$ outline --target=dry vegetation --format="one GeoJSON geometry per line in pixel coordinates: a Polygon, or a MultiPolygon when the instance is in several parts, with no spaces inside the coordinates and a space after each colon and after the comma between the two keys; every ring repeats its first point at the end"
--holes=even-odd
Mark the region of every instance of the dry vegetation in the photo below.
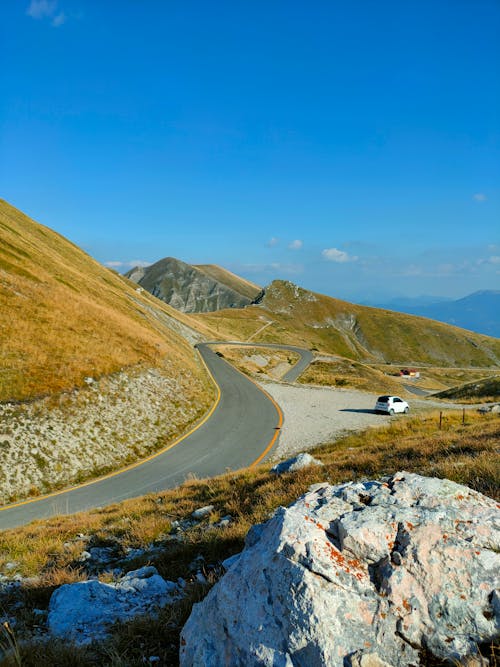
{"type": "Polygon", "coordinates": [[[437,398],[450,399],[465,403],[472,403],[480,400],[484,402],[491,402],[500,401],[500,376],[480,380],[443,391],[436,395],[437,398]]]}
{"type": "Polygon", "coordinates": [[[407,393],[399,380],[367,365],[347,359],[338,358],[330,361],[318,360],[311,364],[301,376],[299,381],[304,384],[343,387],[382,394],[385,393],[406,396],[407,393]]]}
{"type": "MultiPolygon", "coordinates": [[[[412,365],[412,368],[420,373],[420,378],[417,383],[417,386],[427,390],[436,391],[443,390],[467,383],[474,382],[484,379],[492,378],[498,375],[498,367],[491,369],[467,368],[460,368],[428,366],[418,366],[412,365]]],[[[377,364],[372,367],[393,376],[399,377],[399,371],[403,366],[384,364],[377,364]]]]}
{"type": "Polygon", "coordinates": [[[23,400],[56,393],[82,385],[86,376],[100,377],[140,363],[158,367],[167,356],[178,370],[186,368],[199,376],[201,372],[191,345],[178,334],[179,326],[198,325],[145,292],[138,293],[133,284],[103,267],[71,243],[51,230],[38,224],[5,202],[0,200],[0,311],[9,315],[0,320],[0,401],[23,400]]]}
{"type": "MultiPolygon", "coordinates": [[[[266,520],[277,506],[291,503],[313,483],[326,480],[333,483],[381,476],[404,470],[451,479],[492,497],[499,497],[500,461],[498,449],[500,421],[495,415],[481,416],[474,412],[467,413],[464,425],[461,412],[446,414],[441,431],[437,414],[429,414],[412,419],[394,421],[386,427],[346,437],[340,441],[319,448],[312,453],[324,462],[325,468],[310,468],[276,478],[266,466],[224,475],[210,480],[191,481],[178,488],[88,513],[56,518],[20,529],[0,533],[0,571],[8,561],[18,563],[17,573],[40,576],[21,590],[23,610],[20,614],[20,625],[29,635],[37,621],[33,609],[46,607],[52,591],[62,583],[82,578],[82,565],[76,561],[79,552],[88,545],[77,538],[80,532],[90,536],[93,544],[119,544],[123,550],[126,546],[143,548],[154,542],[162,547],[157,556],[144,558],[131,564],[131,569],[147,560],[154,563],[165,578],[189,577],[189,565],[198,554],[204,557],[208,585],[190,583],[188,597],[180,603],[163,611],[158,620],[142,619],[117,627],[108,644],[76,650],[53,640],[49,645],[31,644],[20,647],[23,664],[44,667],[59,665],[87,666],[96,664],[113,666],[142,665],[144,656],[157,655],[165,665],[177,664],[178,635],[194,601],[201,598],[220,573],[219,561],[241,550],[245,534],[251,525],[266,520]],[[202,525],[187,530],[180,541],[166,539],[174,520],[187,517],[194,509],[207,504],[215,505],[213,513],[202,525]],[[213,523],[228,513],[235,519],[227,528],[216,528],[213,523]]],[[[4,600],[5,607],[14,601],[4,600]]],[[[3,665],[17,664],[11,660],[3,665]]]]}
{"type": "Polygon", "coordinates": [[[262,303],[242,310],[234,309],[196,315],[196,320],[210,325],[222,338],[246,340],[255,334],[266,321],[273,320],[272,324],[251,340],[261,343],[285,343],[368,363],[378,363],[389,362],[402,365],[429,364],[441,366],[478,367],[498,367],[500,360],[500,340],[423,318],[379,309],[360,306],[310,292],[285,281],[274,281],[267,289],[262,303]]]}

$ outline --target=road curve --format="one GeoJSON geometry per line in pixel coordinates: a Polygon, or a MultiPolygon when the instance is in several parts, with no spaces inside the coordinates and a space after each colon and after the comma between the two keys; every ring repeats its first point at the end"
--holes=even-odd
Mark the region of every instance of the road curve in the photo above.
{"type": "Polygon", "coordinates": [[[267,343],[260,343],[248,342],[244,343],[236,341],[214,341],[205,344],[208,345],[230,345],[239,346],[269,348],[292,351],[299,355],[299,359],[296,363],[281,379],[287,382],[294,382],[304,371],[313,360],[314,357],[311,351],[296,346],[267,343]]]}
{"type": "MultiPolygon", "coordinates": [[[[258,386],[214,353],[207,344],[198,344],[198,350],[218,386],[219,397],[215,408],[208,419],[188,434],[168,447],[145,460],[99,479],[49,495],[0,508],[0,530],[24,525],[36,519],[42,519],[61,514],[68,514],[108,505],[130,498],[178,486],[190,476],[205,478],[258,463],[265,458],[276,442],[283,419],[281,411],[275,402],[258,386]]],[[[286,346],[272,346],[299,351],[302,363],[306,351],[286,346]]]]}

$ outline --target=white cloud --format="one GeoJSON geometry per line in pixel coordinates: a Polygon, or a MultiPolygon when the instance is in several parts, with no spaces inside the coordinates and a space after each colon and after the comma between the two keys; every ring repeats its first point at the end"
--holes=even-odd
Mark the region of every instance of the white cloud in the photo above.
{"type": "Polygon", "coordinates": [[[473,199],[476,201],[481,203],[487,200],[487,198],[486,194],[482,193],[477,193],[473,195],[473,199]]]}
{"type": "Polygon", "coordinates": [[[303,246],[303,242],[304,241],[296,239],[298,240],[293,240],[288,246],[289,249],[296,250],[301,249],[303,246]]]}
{"type": "Polygon", "coordinates": [[[52,21],[52,26],[54,27],[58,27],[62,25],[66,22],[66,16],[64,12],[61,12],[55,16],[52,21]]]}
{"type": "Polygon", "coordinates": [[[326,260],[338,263],[343,263],[357,261],[358,257],[356,256],[351,256],[347,253],[336,248],[329,248],[322,251],[322,255],[326,260]]]}
{"type": "Polygon", "coordinates": [[[273,247],[279,244],[279,240],[277,237],[273,237],[268,241],[267,246],[269,247],[273,247]]]}
{"type": "Polygon", "coordinates": [[[27,15],[36,20],[41,20],[48,19],[53,27],[59,27],[66,23],[68,17],[67,16],[64,11],[58,11],[58,0],[31,0],[26,12],[27,15]]]}
{"type": "Polygon", "coordinates": [[[57,5],[56,0],[31,0],[30,4],[26,12],[27,15],[37,20],[40,20],[47,17],[52,17],[55,13],[57,5]]]}

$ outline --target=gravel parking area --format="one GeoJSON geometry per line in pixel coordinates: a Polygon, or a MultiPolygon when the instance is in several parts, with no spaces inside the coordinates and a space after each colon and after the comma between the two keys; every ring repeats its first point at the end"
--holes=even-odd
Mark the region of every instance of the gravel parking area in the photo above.
{"type": "MultiPolygon", "coordinates": [[[[334,440],[349,432],[363,430],[370,427],[375,427],[385,424],[391,419],[405,419],[407,415],[397,415],[391,418],[387,415],[376,414],[372,411],[378,395],[349,389],[314,387],[268,382],[261,382],[262,387],[275,399],[283,411],[284,422],[277,445],[268,460],[280,460],[297,453],[334,440]]],[[[445,404],[416,398],[408,400],[412,414],[431,409],[443,409],[459,407],[452,404],[445,404]]]]}

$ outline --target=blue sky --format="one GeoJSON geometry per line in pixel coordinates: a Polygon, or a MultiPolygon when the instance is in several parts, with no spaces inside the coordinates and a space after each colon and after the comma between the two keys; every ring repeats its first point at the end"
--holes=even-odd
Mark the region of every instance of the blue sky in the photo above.
{"type": "Polygon", "coordinates": [[[500,289],[500,5],[496,0],[344,1],[247,0],[212,2],[181,0],[2,0],[0,11],[0,195],[40,222],[70,238],[97,259],[121,271],[171,255],[192,263],[218,263],[262,285],[280,277],[336,297],[358,300],[429,294],[459,297],[478,289],[500,289]]]}

